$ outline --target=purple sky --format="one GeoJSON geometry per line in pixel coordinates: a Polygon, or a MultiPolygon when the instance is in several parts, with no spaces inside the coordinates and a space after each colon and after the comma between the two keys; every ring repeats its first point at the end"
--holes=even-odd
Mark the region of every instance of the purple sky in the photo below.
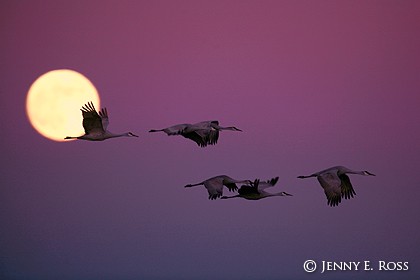
{"type": "Polygon", "coordinates": [[[0,1],[0,115],[1,119],[0,238],[0,279],[391,279],[420,279],[419,229],[420,159],[420,1],[0,1]],[[25,95],[36,78],[48,71],[63,68],[73,69],[88,77],[97,88],[110,116],[110,130],[116,132],[133,131],[141,138],[114,139],[99,143],[80,141],[58,143],[43,138],[30,126],[25,113],[25,95]],[[219,174],[226,174],[238,179],[268,179],[279,175],[279,183],[271,192],[284,190],[295,196],[269,198],[261,201],[227,200],[209,201],[204,187],[184,189],[185,184],[198,182],[219,174]],[[335,165],[344,165],[352,169],[372,171],[377,177],[351,176],[357,197],[330,208],[316,179],[301,180],[296,178],[335,165]],[[147,133],[149,129],[216,118],[223,125],[235,125],[245,132],[222,131],[218,144],[203,149],[187,139],[147,133]],[[305,273],[302,267],[306,259],[321,261],[371,261],[376,271],[305,273]],[[377,271],[379,260],[409,262],[409,272],[377,271]]]}

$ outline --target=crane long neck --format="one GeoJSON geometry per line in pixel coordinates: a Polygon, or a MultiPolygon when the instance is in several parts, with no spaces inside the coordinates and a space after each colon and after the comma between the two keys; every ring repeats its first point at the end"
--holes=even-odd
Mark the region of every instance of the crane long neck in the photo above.
{"type": "Polygon", "coordinates": [[[354,174],[365,175],[365,172],[363,171],[353,171],[351,170],[345,173],[354,174]]]}
{"type": "Polygon", "coordinates": [[[233,126],[226,127],[220,126],[217,124],[211,124],[211,126],[215,129],[220,131],[221,130],[228,130],[237,131],[241,131],[241,130],[233,126]]]}

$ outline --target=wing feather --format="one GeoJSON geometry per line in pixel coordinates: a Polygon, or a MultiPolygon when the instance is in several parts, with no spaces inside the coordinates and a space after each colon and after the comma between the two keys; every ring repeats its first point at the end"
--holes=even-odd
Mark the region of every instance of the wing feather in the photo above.
{"type": "Polygon", "coordinates": [[[345,174],[340,174],[339,177],[341,181],[341,196],[347,199],[353,198],[356,194],[350,181],[350,178],[345,174]]]}
{"type": "Polygon", "coordinates": [[[83,119],[83,123],[82,123],[86,134],[99,133],[103,133],[104,131],[103,125],[102,123],[102,119],[96,111],[92,102],[89,102],[83,106],[81,110],[82,112],[83,119]]]}
{"type": "Polygon", "coordinates": [[[258,195],[259,193],[257,186],[243,185],[242,185],[238,191],[239,194],[242,195],[258,195]]]}
{"type": "Polygon", "coordinates": [[[207,140],[206,142],[211,145],[215,145],[217,143],[219,136],[219,131],[217,130],[213,130],[213,129],[209,131],[207,136],[207,140]]]}
{"type": "Polygon", "coordinates": [[[162,130],[168,135],[179,135],[183,133],[190,125],[191,124],[179,124],[177,125],[173,125],[175,126],[168,127],[162,130]]]}
{"type": "Polygon", "coordinates": [[[222,196],[223,192],[223,185],[222,180],[218,178],[214,178],[206,181],[204,183],[205,188],[208,190],[209,198],[209,199],[213,200],[218,198],[222,196]]]}
{"type": "Polygon", "coordinates": [[[199,122],[191,125],[194,127],[205,129],[211,128],[213,123],[214,126],[214,124],[218,125],[220,123],[217,121],[201,121],[203,122],[199,122]]]}
{"type": "Polygon", "coordinates": [[[226,183],[225,185],[228,189],[228,190],[232,192],[233,191],[234,191],[238,190],[238,188],[236,184],[234,183],[226,183]]]}
{"type": "Polygon", "coordinates": [[[322,187],[323,188],[328,201],[328,205],[333,206],[337,206],[341,201],[341,181],[336,172],[325,172],[325,173],[318,175],[317,178],[322,187]]]}
{"type": "Polygon", "coordinates": [[[106,108],[102,108],[100,112],[99,110],[99,115],[101,118],[103,130],[106,131],[109,123],[109,120],[107,110],[106,108]]]}
{"type": "Polygon", "coordinates": [[[273,178],[264,182],[259,182],[258,185],[258,190],[261,191],[267,188],[272,187],[278,182],[279,177],[274,177],[276,178],[273,178]]]}
{"type": "Polygon", "coordinates": [[[206,147],[208,145],[215,145],[217,142],[219,136],[219,132],[210,128],[206,129],[204,128],[200,128],[192,126],[193,127],[190,127],[185,131],[180,134],[186,138],[187,138],[192,140],[202,147],[206,147]]]}
{"type": "Polygon", "coordinates": [[[182,133],[181,135],[186,138],[191,140],[198,144],[200,147],[204,147],[207,146],[207,143],[204,138],[195,131],[187,133],[182,133]]]}

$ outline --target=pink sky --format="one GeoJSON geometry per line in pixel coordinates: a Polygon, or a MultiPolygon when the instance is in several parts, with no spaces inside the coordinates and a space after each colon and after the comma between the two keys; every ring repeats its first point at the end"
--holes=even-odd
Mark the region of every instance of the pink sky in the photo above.
{"type": "Polygon", "coordinates": [[[420,53],[420,4],[415,1],[33,1],[3,1],[0,5],[0,48],[2,140],[0,215],[0,278],[9,279],[353,279],[416,279],[420,276],[418,242],[420,139],[419,123],[420,53]],[[56,143],[43,138],[34,131],[25,116],[25,96],[32,82],[46,71],[62,68],[74,69],[88,77],[97,88],[110,116],[109,130],[117,132],[131,131],[139,135],[139,139],[115,139],[99,143],[84,142],[56,143]],[[226,174],[238,179],[269,179],[279,175],[280,180],[273,192],[284,190],[295,196],[257,201],[233,200],[208,201],[205,188],[183,189],[184,185],[201,181],[219,174],[226,174]],[[374,172],[376,177],[351,176],[357,196],[333,209],[327,206],[325,196],[316,179],[300,180],[296,178],[335,165],[374,172]],[[184,138],[148,133],[149,129],[216,118],[223,126],[236,125],[243,133],[223,131],[217,145],[202,149],[184,138]],[[409,272],[343,272],[306,274],[301,266],[306,259],[320,261],[409,261],[409,272]]]}

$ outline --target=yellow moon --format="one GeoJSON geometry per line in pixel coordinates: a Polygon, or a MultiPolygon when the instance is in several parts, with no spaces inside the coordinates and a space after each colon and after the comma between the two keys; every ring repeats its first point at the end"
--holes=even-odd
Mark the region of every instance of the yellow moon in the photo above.
{"type": "Polygon", "coordinates": [[[92,101],[96,108],[100,108],[100,99],[97,91],[93,84],[84,76],[76,71],[63,69],[48,72],[39,77],[31,86],[28,92],[26,102],[26,109],[27,115],[34,129],[46,138],[56,141],[64,141],[65,136],[77,136],[85,134],[82,124],[82,115],[80,110],[83,105],[90,101],[92,101]]]}

